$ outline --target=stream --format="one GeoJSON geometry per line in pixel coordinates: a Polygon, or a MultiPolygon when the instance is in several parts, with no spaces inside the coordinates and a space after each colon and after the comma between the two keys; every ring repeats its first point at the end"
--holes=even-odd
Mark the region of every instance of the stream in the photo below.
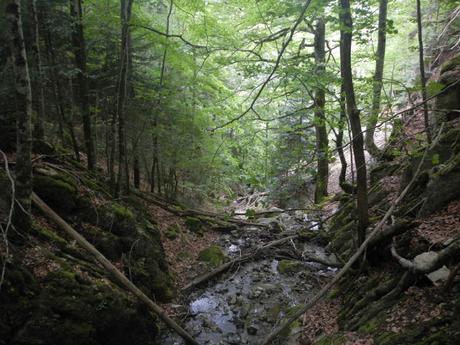
{"type": "MultiPolygon", "coordinates": [[[[183,323],[186,330],[201,344],[221,345],[258,344],[279,322],[316,293],[323,284],[334,275],[336,269],[308,260],[294,260],[278,255],[269,254],[259,260],[247,262],[193,290],[184,301],[188,314],[183,323]]],[[[281,213],[275,217],[258,219],[259,222],[270,224],[271,232],[265,228],[245,227],[220,236],[216,242],[230,259],[234,259],[250,248],[283,236],[284,231],[296,231],[313,225],[313,230],[318,230],[318,225],[312,224],[307,215],[297,213],[292,216],[286,213],[281,213]]],[[[308,253],[308,257],[316,256],[325,260],[334,260],[333,256],[327,254],[321,246],[310,242],[293,241],[284,245],[286,249],[293,248],[298,252],[308,253]]],[[[179,336],[165,329],[159,343],[166,345],[181,345],[186,344],[179,336]]],[[[283,339],[283,344],[294,345],[298,343],[300,324],[294,324],[289,335],[283,339]]]]}

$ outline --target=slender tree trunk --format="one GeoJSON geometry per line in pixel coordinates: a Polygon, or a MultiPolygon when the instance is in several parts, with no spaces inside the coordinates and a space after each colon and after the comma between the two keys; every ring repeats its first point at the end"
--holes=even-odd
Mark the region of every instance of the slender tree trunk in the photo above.
{"type": "Polygon", "coordinates": [[[36,0],[29,0],[30,7],[32,20],[33,34],[34,38],[32,50],[33,52],[35,63],[37,71],[37,84],[38,88],[37,93],[38,97],[38,109],[34,124],[34,134],[37,139],[44,139],[44,129],[43,125],[45,110],[44,87],[44,76],[42,66],[40,50],[40,46],[39,23],[36,4],[36,0]]]}
{"type": "Polygon", "coordinates": [[[31,224],[30,212],[31,210],[32,176],[31,151],[32,147],[32,127],[31,123],[32,109],[32,99],[29,72],[22,25],[21,8],[20,0],[11,0],[6,3],[5,15],[9,23],[10,45],[10,49],[14,68],[15,80],[16,114],[16,136],[17,140],[16,155],[15,177],[16,199],[21,207],[15,207],[15,211],[13,217],[13,222],[17,230],[25,231],[29,231],[31,224]]]}
{"type": "Polygon", "coordinates": [[[339,126],[337,135],[336,140],[336,144],[337,150],[341,164],[341,169],[339,177],[339,184],[343,191],[350,194],[354,192],[354,188],[352,184],[350,184],[346,181],[347,163],[343,148],[343,143],[344,129],[347,124],[346,110],[344,90],[343,85],[341,86],[340,107],[340,113],[339,126]]]}
{"type": "Polygon", "coordinates": [[[374,139],[375,128],[377,124],[380,113],[381,98],[382,84],[384,68],[386,41],[386,28],[387,14],[388,0],[380,0],[379,5],[378,41],[376,56],[376,64],[373,85],[372,103],[371,114],[368,120],[365,141],[367,150],[371,155],[375,157],[379,156],[380,152],[379,148],[376,145],[374,139]]]}
{"type": "Polygon", "coordinates": [[[126,141],[125,125],[126,107],[128,88],[128,78],[131,54],[129,25],[133,0],[121,0],[121,33],[120,66],[120,73],[118,83],[117,109],[118,127],[118,170],[116,188],[116,195],[119,195],[123,188],[125,193],[129,193],[129,172],[128,161],[126,153],[127,146],[126,141]]]}
{"type": "Polygon", "coordinates": [[[137,149],[134,145],[133,147],[133,151],[134,155],[133,160],[133,183],[135,188],[138,189],[140,188],[140,165],[138,153],[137,149]]]}
{"type": "Polygon", "coordinates": [[[431,132],[429,123],[428,110],[428,105],[426,101],[427,99],[426,80],[424,62],[424,52],[423,37],[422,22],[421,5],[420,0],[417,0],[417,17],[418,31],[419,53],[420,75],[422,91],[422,98],[424,103],[423,106],[424,115],[424,119],[426,130],[427,140],[430,144],[432,139],[431,136],[431,132]]]}
{"type": "Polygon", "coordinates": [[[329,171],[328,162],[329,151],[328,146],[328,138],[325,117],[325,91],[319,80],[323,75],[325,71],[325,26],[324,17],[319,17],[316,24],[314,46],[316,70],[317,86],[315,93],[315,107],[314,118],[316,137],[317,170],[315,192],[315,203],[320,203],[327,195],[329,171]]]}
{"type": "Polygon", "coordinates": [[[87,161],[88,169],[95,170],[96,158],[94,143],[92,136],[91,120],[88,90],[88,85],[86,67],[86,43],[84,37],[82,18],[82,4],[81,0],[70,0],[70,13],[73,19],[72,30],[72,42],[75,58],[75,64],[78,70],[77,76],[78,88],[78,98],[82,119],[85,145],[87,157],[87,161]]]}
{"type": "Polygon", "coordinates": [[[354,89],[351,63],[352,29],[353,25],[349,0],[340,0],[341,45],[340,43],[341,71],[345,94],[347,107],[347,111],[353,136],[352,141],[352,145],[357,173],[357,203],[359,223],[358,226],[358,245],[364,242],[366,229],[369,223],[368,212],[367,183],[367,173],[363,142],[363,134],[360,119],[360,112],[357,107],[354,89]]]}
{"type": "MultiPolygon", "coordinates": [[[[161,101],[164,78],[166,66],[166,61],[168,49],[168,44],[167,40],[164,48],[160,71],[160,76],[159,89],[156,110],[154,115],[153,128],[154,135],[153,136],[153,151],[152,174],[152,186],[154,183],[154,178],[155,172],[157,179],[157,188],[158,194],[161,194],[161,176],[160,169],[159,152],[158,129],[158,120],[161,107],[161,101]]],[[[170,20],[172,12],[173,6],[173,2],[174,1],[170,0],[170,3],[168,13],[166,20],[166,34],[169,35],[170,25],[170,20]]]]}

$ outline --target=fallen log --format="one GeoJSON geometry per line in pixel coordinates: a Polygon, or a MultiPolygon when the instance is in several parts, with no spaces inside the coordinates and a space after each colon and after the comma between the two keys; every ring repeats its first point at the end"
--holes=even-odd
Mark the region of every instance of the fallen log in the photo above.
{"type": "Polygon", "coordinates": [[[298,235],[293,235],[280,239],[270,242],[263,246],[257,248],[253,251],[249,253],[243,255],[222,265],[207,273],[194,279],[181,290],[186,291],[201,284],[226,271],[238,264],[249,260],[255,258],[260,255],[264,253],[266,250],[287,242],[298,237],[298,235]]]}
{"type": "Polygon", "coordinates": [[[152,196],[142,192],[134,191],[132,193],[148,202],[160,207],[169,212],[181,217],[193,216],[200,217],[211,217],[210,221],[214,222],[219,223],[220,226],[224,226],[230,223],[236,224],[242,226],[251,226],[258,227],[266,228],[270,227],[266,224],[262,224],[254,222],[250,222],[243,220],[232,218],[227,217],[227,216],[212,212],[192,209],[181,209],[176,205],[162,201],[157,199],[152,196]]]}
{"type": "Polygon", "coordinates": [[[188,343],[194,345],[199,345],[199,343],[188,333],[165,313],[161,308],[146,295],[135,285],[90,243],[71,226],[49,207],[45,202],[41,200],[37,194],[32,193],[32,200],[33,204],[52,220],[73,239],[93,256],[103,267],[129,291],[135,295],[138,299],[147,305],[149,309],[153,311],[164,323],[178,334],[188,343]]]}

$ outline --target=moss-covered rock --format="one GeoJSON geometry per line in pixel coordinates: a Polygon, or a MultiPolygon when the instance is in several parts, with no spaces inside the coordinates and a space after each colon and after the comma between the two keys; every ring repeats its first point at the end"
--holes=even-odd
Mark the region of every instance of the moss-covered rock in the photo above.
{"type": "Polygon", "coordinates": [[[82,284],[81,280],[77,279],[78,273],[61,268],[48,274],[45,279],[38,283],[35,277],[24,267],[19,264],[8,269],[3,288],[0,293],[0,301],[2,308],[0,315],[0,344],[16,345],[33,344],[62,345],[114,345],[137,344],[154,344],[154,337],[158,332],[155,321],[145,308],[141,305],[128,294],[114,285],[100,284],[82,284]]]}
{"type": "Polygon", "coordinates": [[[199,253],[198,258],[199,260],[208,264],[212,267],[215,267],[220,265],[225,262],[227,258],[219,246],[215,245],[213,245],[203,250],[199,253]]]}
{"type": "Polygon", "coordinates": [[[192,232],[200,235],[203,234],[203,227],[204,225],[202,220],[198,218],[194,217],[186,217],[185,222],[186,227],[192,232]]]}
{"type": "Polygon", "coordinates": [[[72,179],[60,174],[53,176],[38,175],[34,176],[33,181],[34,190],[49,206],[58,211],[60,211],[66,214],[75,209],[77,201],[77,187],[72,179]]]}
{"type": "Polygon", "coordinates": [[[460,93],[460,86],[459,84],[451,86],[460,78],[460,54],[458,54],[444,63],[442,67],[439,82],[442,85],[446,86],[451,85],[448,90],[447,90],[436,98],[436,108],[444,111],[442,112],[435,112],[432,122],[436,128],[439,128],[440,124],[445,121],[449,121],[458,118],[459,114],[456,110],[460,108],[460,97],[458,96],[460,93]]]}
{"type": "Polygon", "coordinates": [[[299,261],[291,260],[281,260],[278,265],[278,271],[282,274],[290,274],[298,272],[304,269],[304,268],[303,264],[299,261]]]}
{"type": "Polygon", "coordinates": [[[427,202],[425,202],[419,212],[419,216],[425,216],[443,208],[449,202],[459,197],[460,195],[460,189],[452,186],[460,186],[460,153],[459,153],[447,162],[433,170],[423,196],[426,198],[427,202]]]}

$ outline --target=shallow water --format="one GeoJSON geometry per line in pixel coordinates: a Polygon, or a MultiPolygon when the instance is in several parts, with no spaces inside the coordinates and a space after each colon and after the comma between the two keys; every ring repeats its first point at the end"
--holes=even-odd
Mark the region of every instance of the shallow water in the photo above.
{"type": "MultiPolygon", "coordinates": [[[[252,262],[248,262],[191,293],[187,299],[189,316],[184,323],[185,329],[192,334],[200,344],[222,345],[257,344],[284,318],[299,305],[309,299],[318,290],[320,283],[332,275],[334,270],[323,265],[306,261],[301,263],[299,268],[288,274],[279,272],[278,268],[279,260],[271,258],[267,258],[252,262]]],[[[266,229],[221,236],[217,243],[222,247],[228,256],[235,257],[248,247],[252,246],[266,236],[266,229]]],[[[185,343],[176,335],[166,331],[162,336],[160,343],[166,345],[181,345],[185,343]]],[[[304,249],[319,256],[326,256],[322,247],[306,244],[304,249]]],[[[283,340],[283,344],[297,344],[295,335],[283,340]]]]}

